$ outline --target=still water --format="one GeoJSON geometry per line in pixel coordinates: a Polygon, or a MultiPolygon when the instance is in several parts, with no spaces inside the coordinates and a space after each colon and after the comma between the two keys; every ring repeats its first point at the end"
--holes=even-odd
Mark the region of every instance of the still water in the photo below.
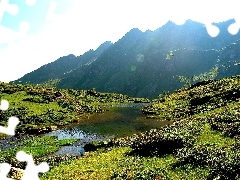
{"type": "Polygon", "coordinates": [[[80,155],[84,153],[83,146],[88,143],[93,141],[100,140],[105,140],[109,138],[117,137],[121,137],[134,134],[135,133],[147,131],[151,129],[161,127],[166,125],[171,122],[152,119],[150,119],[140,111],[141,107],[147,104],[137,103],[139,104],[125,104],[106,107],[107,111],[103,113],[99,114],[92,114],[87,118],[77,125],[64,129],[55,131],[47,134],[50,135],[56,136],[60,139],[70,139],[74,138],[79,139],[73,146],[66,146],[61,148],[57,153],[59,155],[67,154],[80,155]]]}

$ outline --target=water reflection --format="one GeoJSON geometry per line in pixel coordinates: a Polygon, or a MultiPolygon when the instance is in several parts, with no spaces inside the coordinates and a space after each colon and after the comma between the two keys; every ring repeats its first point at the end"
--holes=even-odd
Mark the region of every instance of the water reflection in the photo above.
{"type": "Polygon", "coordinates": [[[3,150],[8,150],[8,149],[17,147],[21,145],[22,145],[23,140],[28,139],[32,136],[28,135],[24,135],[22,136],[9,136],[4,139],[0,139],[0,151],[3,150]]]}
{"type": "Polygon", "coordinates": [[[140,110],[141,107],[146,105],[146,103],[135,103],[133,104],[123,104],[110,106],[106,108],[110,110],[100,114],[92,114],[89,118],[84,120],[76,126],[69,128],[55,131],[47,134],[48,135],[56,136],[59,140],[64,139],[80,139],[71,146],[62,147],[57,153],[62,155],[65,154],[80,154],[84,152],[83,146],[88,143],[100,140],[104,140],[115,137],[121,137],[131,135],[135,133],[147,131],[154,128],[158,128],[166,125],[171,122],[152,119],[147,119],[146,117],[140,110]]]}
{"type": "Polygon", "coordinates": [[[87,133],[76,127],[74,127],[72,128],[59,130],[51,132],[45,135],[54,136],[55,136],[59,139],[57,140],[70,139],[79,139],[73,145],[69,146],[64,146],[59,149],[55,154],[58,155],[72,155],[79,156],[85,153],[83,146],[87,144],[94,141],[101,141],[106,140],[110,138],[112,138],[115,136],[108,136],[102,135],[95,133],[87,133]]]}
{"type": "Polygon", "coordinates": [[[104,107],[111,108],[125,107],[128,108],[135,108],[140,109],[141,107],[149,105],[151,103],[133,103],[127,104],[121,103],[123,104],[116,104],[108,106],[106,106],[104,107]]]}
{"type": "Polygon", "coordinates": [[[79,156],[84,154],[84,152],[85,152],[83,147],[81,146],[63,146],[65,147],[61,147],[61,149],[56,152],[56,155],[70,155],[79,156]]]}
{"type": "MultiPolygon", "coordinates": [[[[88,136],[88,134],[83,132],[82,130],[76,128],[73,128],[69,129],[64,129],[51,132],[46,135],[55,136],[60,140],[65,139],[82,139],[88,136]]],[[[95,134],[91,135],[94,136],[95,136],[95,134]]]]}
{"type": "Polygon", "coordinates": [[[57,140],[68,139],[80,139],[85,142],[90,141],[100,140],[113,137],[114,136],[107,136],[101,135],[97,133],[89,133],[85,132],[77,127],[71,127],[73,128],[65,129],[64,129],[53,131],[45,135],[54,136],[55,136],[59,139],[57,140]]]}
{"type": "Polygon", "coordinates": [[[85,132],[95,132],[104,135],[113,135],[117,137],[120,137],[132,135],[132,134],[147,131],[154,128],[158,128],[170,123],[169,121],[164,121],[153,119],[147,119],[146,116],[140,110],[141,107],[147,105],[146,103],[135,103],[131,104],[123,104],[110,106],[109,111],[105,112],[101,114],[95,114],[89,117],[89,119],[85,120],[86,121],[80,123],[77,127],[85,132]]]}

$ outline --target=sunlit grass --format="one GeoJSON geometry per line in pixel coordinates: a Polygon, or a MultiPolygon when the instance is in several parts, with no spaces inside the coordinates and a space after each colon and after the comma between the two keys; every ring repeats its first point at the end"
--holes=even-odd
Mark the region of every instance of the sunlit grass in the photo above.
{"type": "Polygon", "coordinates": [[[22,107],[27,108],[28,115],[35,115],[33,114],[39,115],[43,113],[43,112],[47,112],[48,110],[52,110],[58,112],[56,111],[63,110],[63,108],[59,106],[57,102],[42,103],[38,103],[26,101],[24,101],[22,100],[26,98],[33,97],[30,95],[26,95],[28,94],[24,91],[20,91],[12,94],[1,94],[1,99],[5,99],[8,100],[9,104],[9,107],[22,107]]]}
{"type": "Polygon", "coordinates": [[[24,147],[21,149],[28,153],[33,155],[34,157],[38,157],[55,152],[60,149],[61,146],[70,145],[74,143],[77,139],[67,139],[59,140],[55,137],[51,136],[44,136],[40,138],[38,137],[34,137],[31,139],[24,141],[22,146],[24,147]]]}
{"type": "Polygon", "coordinates": [[[41,137],[32,137],[26,140],[22,140],[24,141],[18,147],[12,148],[8,150],[0,150],[1,156],[0,155],[1,160],[3,160],[8,157],[15,158],[17,152],[21,150],[25,151],[27,153],[31,154],[35,157],[39,157],[53,153],[60,149],[61,146],[70,145],[74,143],[77,139],[72,139],[58,140],[56,137],[52,136],[45,136],[41,137]]]}
{"type": "MultiPolygon", "coordinates": [[[[178,160],[172,152],[168,155],[160,157],[142,157],[135,155],[129,155],[132,149],[129,147],[112,147],[107,149],[101,148],[94,152],[91,152],[77,159],[69,161],[65,161],[51,168],[49,172],[44,174],[41,179],[99,179],[171,179],[175,180],[184,179],[188,180],[192,179],[196,180],[207,179],[211,170],[207,165],[202,167],[197,164],[182,164],[178,166],[173,166],[178,160]]],[[[239,88],[239,83],[237,79],[231,84],[226,80],[220,80],[225,82],[213,85],[201,86],[191,89],[185,89],[182,91],[174,93],[166,97],[165,101],[153,104],[152,108],[152,112],[158,112],[157,117],[161,119],[166,119],[174,121],[180,121],[186,125],[189,123],[198,122],[196,125],[201,132],[188,137],[194,139],[194,145],[187,147],[189,151],[191,148],[200,149],[208,149],[205,151],[208,155],[217,150],[221,150],[226,151],[230,158],[236,156],[232,156],[233,152],[231,148],[236,143],[236,139],[224,136],[222,131],[212,130],[207,118],[211,117],[215,118],[215,115],[224,115],[225,112],[238,113],[240,102],[227,99],[221,100],[221,93],[227,93],[230,88],[235,89],[239,88]],[[202,98],[207,95],[212,97],[211,102],[205,102],[202,98]],[[196,107],[190,103],[197,103],[196,107]],[[191,101],[193,97],[196,101],[191,101]]],[[[19,147],[4,151],[0,151],[1,155],[0,159],[3,160],[8,157],[15,158],[16,151],[23,150],[31,154],[35,157],[42,157],[55,152],[62,146],[72,144],[76,140],[58,140],[54,137],[36,137],[24,141],[19,147]]],[[[34,103],[27,101],[21,101],[25,98],[30,97],[23,90],[12,94],[1,94],[1,99],[7,99],[10,103],[10,107],[27,107],[28,115],[38,115],[46,112],[50,109],[56,112],[63,110],[56,102],[44,103],[34,103]]],[[[87,106],[110,105],[115,103],[115,99],[111,102],[107,102],[107,96],[102,99],[88,95],[81,99],[77,99],[81,104],[87,106]]],[[[78,97],[67,94],[66,97],[72,100],[78,97]]],[[[106,126],[106,129],[101,129],[101,127],[95,127],[105,131],[111,129],[111,126],[106,126]]],[[[88,125],[89,130],[94,128],[88,125]]],[[[183,128],[178,130],[184,133],[183,128]]],[[[219,157],[214,156],[213,160],[219,157]]],[[[115,98],[113,95],[111,98],[115,98]]]]}
{"type": "Polygon", "coordinates": [[[101,180],[114,178],[123,179],[148,179],[152,176],[160,178],[179,180],[180,179],[202,179],[207,176],[208,172],[207,168],[205,169],[195,168],[188,166],[181,168],[172,169],[171,165],[177,160],[171,155],[169,155],[161,158],[157,157],[145,157],[131,156],[127,155],[132,149],[125,147],[120,148],[114,148],[108,151],[99,150],[99,151],[90,153],[85,157],[65,163],[55,167],[41,177],[42,180],[49,179],[71,179],[69,180],[77,179],[94,179],[101,180]]]}
{"type": "Polygon", "coordinates": [[[221,132],[219,132],[211,130],[210,126],[209,124],[205,124],[205,125],[200,135],[201,136],[198,136],[196,143],[196,145],[200,145],[209,144],[213,145],[217,148],[227,147],[235,143],[235,140],[232,138],[224,137],[221,132]]]}
{"type": "MultiPolygon", "coordinates": [[[[63,163],[60,165],[53,168],[40,179],[50,179],[110,179],[115,177],[117,179],[148,179],[152,174],[152,176],[164,179],[171,179],[175,180],[184,179],[188,180],[193,179],[199,180],[206,179],[209,175],[210,167],[207,166],[203,167],[194,166],[189,164],[173,168],[172,165],[178,161],[172,154],[161,157],[147,157],[131,156],[127,154],[132,151],[130,147],[119,147],[117,148],[112,148],[108,150],[101,149],[95,152],[91,152],[86,156],[80,158],[67,163],[63,163]]],[[[198,147],[207,146],[213,150],[222,148],[228,151],[228,147],[234,144],[235,139],[223,136],[221,132],[212,130],[209,124],[203,121],[199,127],[201,131],[197,137],[194,146],[198,147]]],[[[199,121],[211,113],[215,113],[223,111],[224,107],[204,113],[196,114],[191,118],[198,119],[199,121]]],[[[233,102],[228,105],[233,110],[237,107],[238,103],[237,102],[233,102]]]]}

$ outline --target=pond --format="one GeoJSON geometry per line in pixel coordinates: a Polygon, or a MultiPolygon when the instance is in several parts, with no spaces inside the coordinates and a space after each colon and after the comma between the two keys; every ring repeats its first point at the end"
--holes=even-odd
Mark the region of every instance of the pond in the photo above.
{"type": "Polygon", "coordinates": [[[67,139],[76,138],[80,140],[70,146],[66,146],[61,148],[56,154],[60,155],[67,154],[80,155],[84,153],[83,146],[88,143],[93,141],[100,140],[104,140],[115,137],[120,137],[127,136],[131,135],[135,133],[147,131],[154,128],[158,128],[166,125],[171,123],[168,121],[163,121],[149,118],[140,111],[141,107],[147,105],[143,103],[139,103],[135,104],[124,104],[105,107],[108,111],[100,114],[93,114],[91,115],[80,123],[71,127],[64,129],[51,132],[46,135],[51,135],[56,136],[60,139],[67,139]]]}

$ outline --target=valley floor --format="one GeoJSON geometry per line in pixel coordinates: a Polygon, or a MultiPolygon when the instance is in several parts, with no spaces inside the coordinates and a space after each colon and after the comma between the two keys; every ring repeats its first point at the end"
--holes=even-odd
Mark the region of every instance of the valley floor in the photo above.
{"type": "MultiPolygon", "coordinates": [[[[48,162],[50,166],[50,171],[41,175],[41,179],[135,179],[171,179],[175,180],[184,179],[240,179],[240,109],[240,76],[235,76],[218,80],[203,83],[199,83],[188,88],[181,89],[172,94],[165,94],[154,100],[152,104],[142,108],[142,112],[152,117],[148,121],[161,120],[166,120],[172,122],[171,125],[132,135],[120,138],[110,139],[106,141],[94,142],[86,147],[87,152],[82,156],[52,156],[60,147],[74,143],[77,139],[67,140],[58,140],[54,137],[46,136],[32,137],[21,142],[21,144],[8,150],[1,150],[0,162],[7,162],[19,168],[24,169],[25,165],[15,160],[15,155],[20,149],[32,154],[37,164],[44,161],[48,162]]],[[[38,90],[38,89],[28,91],[22,87],[25,90],[7,94],[5,85],[1,93],[1,99],[13,99],[10,105],[20,108],[21,103],[36,103],[32,106],[36,109],[10,109],[10,113],[7,114],[1,113],[1,119],[6,120],[7,117],[15,112],[22,112],[18,114],[27,122],[20,125],[19,133],[34,128],[33,124],[38,124],[61,126],[63,122],[67,124],[67,119],[72,116],[84,115],[88,112],[96,112],[101,111],[101,103],[108,103],[137,102],[141,99],[135,99],[121,95],[109,95],[98,93],[94,91],[74,91],[55,93],[59,91],[38,90]],[[36,101],[47,103],[38,113],[43,117],[39,118],[37,122],[29,121],[35,118],[27,118],[37,114],[36,101]],[[54,124],[52,120],[57,116],[61,120],[54,124]],[[41,121],[46,117],[50,117],[46,122],[41,121]],[[29,97],[24,93],[28,93],[29,97]]],[[[12,171],[9,175],[14,176],[21,176],[16,171],[12,171]]],[[[4,120],[0,122],[4,125],[4,120]]],[[[79,119],[78,124],[82,121],[79,119]]]]}

